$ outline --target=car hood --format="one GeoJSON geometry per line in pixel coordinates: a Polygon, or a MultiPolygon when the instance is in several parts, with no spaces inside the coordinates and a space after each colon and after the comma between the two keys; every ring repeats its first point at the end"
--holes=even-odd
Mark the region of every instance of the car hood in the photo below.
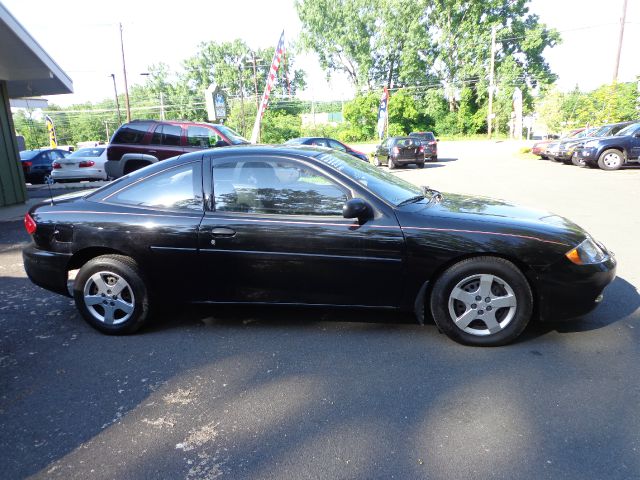
{"type": "Polygon", "coordinates": [[[482,232],[535,238],[547,242],[564,244],[574,246],[583,241],[587,234],[583,229],[571,221],[561,216],[543,210],[526,207],[501,200],[483,197],[470,196],[448,193],[444,193],[440,201],[424,202],[408,205],[413,209],[410,215],[402,218],[402,224],[406,221],[414,221],[426,227],[436,224],[445,224],[453,229],[470,230],[482,232]]]}

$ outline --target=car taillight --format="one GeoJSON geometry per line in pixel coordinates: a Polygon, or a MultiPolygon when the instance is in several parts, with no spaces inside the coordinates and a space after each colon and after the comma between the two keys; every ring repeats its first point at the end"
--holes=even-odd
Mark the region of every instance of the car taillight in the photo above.
{"type": "Polygon", "coordinates": [[[91,167],[95,165],[95,162],[93,161],[82,161],[80,162],[79,163],[79,167],[83,168],[84,167],[91,167]]]}
{"type": "Polygon", "coordinates": [[[23,161],[22,163],[23,167],[30,167],[32,166],[32,162],[30,161],[23,161]]]}
{"type": "Polygon", "coordinates": [[[393,147],[392,152],[394,154],[398,155],[400,152],[399,148],[396,146],[397,147],[393,147]]]}
{"type": "Polygon", "coordinates": [[[424,146],[420,146],[419,151],[420,152],[424,152],[425,149],[424,146]]]}
{"type": "Polygon", "coordinates": [[[27,231],[29,235],[33,235],[35,232],[37,228],[37,224],[36,223],[30,215],[31,214],[27,213],[24,218],[24,224],[27,231]]]}
{"type": "Polygon", "coordinates": [[[438,143],[435,141],[431,141],[427,144],[431,145],[435,145],[438,143]]]}
{"type": "Polygon", "coordinates": [[[56,162],[53,162],[52,164],[52,168],[54,169],[58,169],[62,168],[60,163],[56,162]]]}

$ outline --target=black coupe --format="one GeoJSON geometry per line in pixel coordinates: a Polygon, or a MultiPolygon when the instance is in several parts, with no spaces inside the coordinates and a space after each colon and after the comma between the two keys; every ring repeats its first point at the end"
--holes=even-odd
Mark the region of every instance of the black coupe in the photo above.
{"type": "Polygon", "coordinates": [[[559,216],[498,201],[438,192],[414,185],[344,153],[312,147],[240,147],[191,153],[138,170],[91,193],[75,193],[34,206],[25,217],[25,225],[34,240],[23,252],[25,269],[33,283],[64,295],[72,294],[81,313],[92,326],[108,334],[132,333],[147,321],[151,307],[166,301],[229,304],[275,304],[380,308],[414,311],[419,322],[432,318],[443,333],[464,344],[489,346],[505,344],[517,338],[532,317],[545,320],[580,316],[595,307],[615,275],[616,261],[609,251],[575,224],[559,216]],[[70,293],[67,272],[79,269],[70,293]]]}

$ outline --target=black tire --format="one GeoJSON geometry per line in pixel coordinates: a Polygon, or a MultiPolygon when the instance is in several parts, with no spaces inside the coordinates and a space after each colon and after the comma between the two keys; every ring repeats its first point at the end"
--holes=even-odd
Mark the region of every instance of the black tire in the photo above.
{"type": "Polygon", "coordinates": [[[548,157],[545,155],[540,155],[540,158],[546,160],[548,160],[548,157]]]}
{"type": "Polygon", "coordinates": [[[429,303],[432,315],[439,329],[456,342],[467,345],[492,347],[508,344],[520,335],[530,320],[533,309],[533,296],[529,283],[521,271],[512,263],[504,259],[490,256],[483,256],[460,261],[446,270],[436,281],[431,292],[429,303]],[[469,304],[453,298],[452,293],[457,286],[461,295],[466,296],[473,302],[469,304]],[[480,276],[489,280],[489,291],[481,285],[480,276]],[[516,304],[495,308],[491,306],[491,300],[494,305],[507,302],[516,304]],[[458,320],[462,320],[461,327],[456,324],[453,316],[457,316],[458,320]],[[487,323],[482,319],[496,320],[492,323],[487,323]],[[490,298],[488,303],[484,298],[490,298]]]}
{"type": "Polygon", "coordinates": [[[388,168],[391,170],[396,168],[396,164],[394,162],[391,157],[388,157],[388,168]]]}
{"type": "Polygon", "coordinates": [[[131,258],[120,255],[103,255],[90,260],[79,270],[74,283],[73,293],[76,306],[87,322],[93,327],[106,334],[117,335],[133,333],[143,326],[149,317],[149,294],[147,286],[136,262],[131,258]],[[113,291],[108,288],[117,286],[121,278],[126,282],[126,287],[119,293],[110,297],[113,291]],[[109,316],[104,305],[111,310],[112,323],[107,320],[109,316]],[[101,297],[105,300],[90,304],[88,299],[99,300],[101,297]],[[121,308],[125,305],[127,309],[131,308],[130,313],[121,308]],[[103,290],[99,286],[99,281],[104,286],[103,290]],[[96,283],[95,274],[99,274],[96,283]],[[115,278],[116,284],[110,284],[115,278]]]}
{"type": "Polygon", "coordinates": [[[573,155],[571,160],[574,166],[583,167],[587,166],[587,164],[583,157],[578,157],[577,155],[573,155]]]}
{"type": "Polygon", "coordinates": [[[416,164],[417,166],[417,168],[422,169],[425,167],[425,163],[424,162],[420,162],[416,164]]]}
{"type": "Polygon", "coordinates": [[[598,165],[600,169],[608,171],[614,171],[620,169],[624,163],[624,157],[623,153],[619,150],[615,149],[608,149],[603,152],[600,156],[598,160],[598,165]]]}
{"type": "Polygon", "coordinates": [[[437,154],[436,156],[432,156],[431,159],[432,162],[437,162],[438,160],[437,154]]]}

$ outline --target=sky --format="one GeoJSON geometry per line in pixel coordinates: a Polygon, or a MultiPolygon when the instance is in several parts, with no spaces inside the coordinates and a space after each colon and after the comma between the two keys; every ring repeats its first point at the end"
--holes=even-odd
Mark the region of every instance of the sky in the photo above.
{"type": "MultiPolygon", "coordinates": [[[[122,22],[129,84],[144,83],[149,64],[165,62],[173,69],[179,71],[182,60],[196,53],[198,44],[207,41],[229,41],[240,37],[252,48],[275,46],[283,28],[287,41],[296,40],[301,28],[294,5],[294,0],[236,0],[232,2],[217,0],[187,0],[180,2],[129,0],[111,0],[105,3],[86,0],[0,0],[19,21],[73,80],[75,94],[50,97],[51,102],[63,105],[111,98],[113,94],[112,72],[116,75],[118,91],[122,93],[124,88],[118,24],[122,22]]],[[[563,39],[560,45],[544,52],[553,72],[559,76],[558,87],[566,92],[577,85],[583,90],[591,90],[612,81],[623,0],[532,0],[529,7],[544,22],[560,31],[563,39]]],[[[299,94],[303,99],[342,100],[353,97],[353,90],[344,76],[335,75],[329,83],[314,54],[298,54],[295,66],[306,71],[307,89],[299,94]]],[[[632,81],[640,72],[640,56],[637,51],[640,41],[640,0],[628,0],[627,21],[620,65],[619,81],[632,81]]]]}

